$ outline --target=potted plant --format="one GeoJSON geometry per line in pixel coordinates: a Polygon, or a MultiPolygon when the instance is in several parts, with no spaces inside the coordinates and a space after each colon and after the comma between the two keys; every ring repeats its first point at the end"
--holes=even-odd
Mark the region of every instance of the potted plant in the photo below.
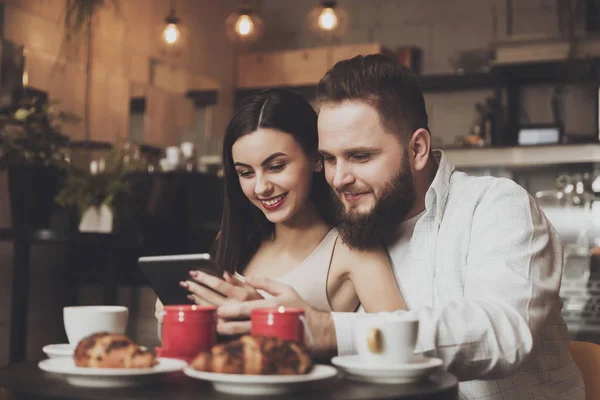
{"type": "Polygon", "coordinates": [[[89,169],[71,168],[65,183],[63,187],[56,197],[56,202],[63,207],[76,207],[80,215],[79,230],[83,232],[97,232],[108,233],[114,231],[113,223],[116,214],[125,216],[130,214],[133,206],[132,173],[137,170],[138,164],[135,157],[129,157],[129,144],[121,145],[118,139],[106,158],[98,161],[91,161],[89,169]]]}
{"type": "Polygon", "coordinates": [[[43,93],[24,94],[10,106],[0,110],[0,170],[8,170],[9,193],[13,228],[18,229],[39,229],[48,227],[53,206],[53,199],[58,190],[66,166],[65,153],[69,138],[61,132],[60,122],[76,119],[76,117],[56,111],[43,93]]]}

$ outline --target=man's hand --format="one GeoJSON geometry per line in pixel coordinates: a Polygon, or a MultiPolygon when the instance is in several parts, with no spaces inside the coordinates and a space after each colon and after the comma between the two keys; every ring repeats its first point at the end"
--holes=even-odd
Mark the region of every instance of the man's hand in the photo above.
{"type": "Polygon", "coordinates": [[[252,287],[247,285],[225,272],[222,279],[213,276],[200,271],[190,271],[190,275],[193,280],[180,282],[181,286],[190,292],[189,299],[200,305],[213,305],[219,307],[229,300],[234,300],[242,302],[263,299],[263,297],[252,287]]]}
{"type": "Polygon", "coordinates": [[[329,355],[336,351],[335,329],[333,324],[333,320],[330,313],[322,312],[312,308],[291,286],[265,278],[246,278],[246,284],[256,289],[262,290],[273,296],[272,298],[242,302],[235,300],[228,301],[218,308],[217,312],[219,319],[217,329],[220,334],[229,335],[249,334],[251,325],[250,318],[252,310],[260,308],[269,308],[282,306],[304,309],[307,324],[313,338],[311,350],[318,355],[329,355]]]}

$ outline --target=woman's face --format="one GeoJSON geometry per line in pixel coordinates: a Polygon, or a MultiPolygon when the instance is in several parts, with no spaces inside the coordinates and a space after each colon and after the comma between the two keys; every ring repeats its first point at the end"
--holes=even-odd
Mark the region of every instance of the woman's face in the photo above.
{"type": "Polygon", "coordinates": [[[307,205],[312,184],[312,174],[320,169],[320,162],[315,158],[308,156],[291,135],[275,129],[265,128],[258,128],[257,130],[238,139],[232,146],[233,161],[243,193],[252,203],[263,212],[268,220],[273,223],[284,223],[289,222],[301,212],[307,205]]]}

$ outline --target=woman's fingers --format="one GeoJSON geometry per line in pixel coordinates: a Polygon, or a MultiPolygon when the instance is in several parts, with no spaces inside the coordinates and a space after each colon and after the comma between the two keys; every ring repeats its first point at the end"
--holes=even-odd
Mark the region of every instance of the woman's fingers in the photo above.
{"type": "Polygon", "coordinates": [[[214,276],[205,273],[201,271],[190,271],[190,275],[194,281],[202,284],[216,292],[220,293],[224,296],[230,298],[237,298],[240,296],[241,292],[240,288],[231,283],[229,283],[224,280],[214,276]]]}
{"type": "Polygon", "coordinates": [[[239,335],[249,333],[251,328],[251,321],[220,321],[217,326],[217,333],[224,335],[239,335]]]}
{"type": "Polygon", "coordinates": [[[197,295],[191,294],[190,293],[187,297],[187,298],[195,303],[195,304],[203,306],[214,306],[215,304],[210,303],[197,295]]]}
{"type": "Polygon", "coordinates": [[[224,280],[228,283],[237,287],[244,288],[245,286],[245,284],[236,277],[235,276],[231,276],[228,272],[224,272],[223,275],[224,280]]]}
{"type": "Polygon", "coordinates": [[[191,281],[186,281],[184,282],[180,282],[180,286],[188,290],[194,297],[194,301],[198,304],[197,300],[201,300],[206,303],[217,306],[222,305],[227,298],[195,282],[191,281]]]}

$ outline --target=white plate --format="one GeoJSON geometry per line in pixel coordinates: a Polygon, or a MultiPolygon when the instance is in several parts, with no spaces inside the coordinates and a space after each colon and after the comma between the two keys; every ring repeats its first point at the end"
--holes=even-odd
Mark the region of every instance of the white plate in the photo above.
{"type": "Polygon", "coordinates": [[[189,366],[184,369],[184,373],[190,377],[203,380],[210,381],[216,390],[224,393],[250,395],[273,395],[286,393],[298,388],[301,384],[333,378],[337,375],[337,371],[335,367],[324,365],[315,365],[310,373],[299,375],[252,375],[230,374],[215,373],[198,371],[189,366]]]}
{"type": "Polygon", "coordinates": [[[443,362],[437,358],[431,358],[423,356],[418,356],[414,362],[410,363],[387,366],[366,363],[357,355],[339,356],[332,358],[331,362],[341,370],[348,379],[376,383],[385,383],[390,384],[409,383],[425,379],[442,366],[443,362]]]}
{"type": "Polygon", "coordinates": [[[44,353],[50,358],[68,357],[72,357],[74,352],[75,347],[73,345],[66,343],[68,344],[52,344],[44,346],[43,349],[44,353]]]}
{"type": "MultiPolygon", "coordinates": [[[[44,346],[43,349],[44,353],[50,358],[69,357],[73,356],[75,350],[75,346],[67,343],[65,344],[52,344],[44,346]]],[[[143,350],[147,350],[147,348],[143,346],[138,346],[143,350]]]]}
{"type": "Polygon", "coordinates": [[[49,358],[38,363],[39,368],[47,372],[63,375],[69,383],[76,386],[95,387],[119,387],[138,386],[154,379],[157,374],[164,374],[181,370],[187,366],[186,362],[176,359],[162,358],[158,358],[158,364],[151,368],[136,369],[130,368],[117,369],[115,368],[85,368],[76,366],[72,358],[49,358]]]}

